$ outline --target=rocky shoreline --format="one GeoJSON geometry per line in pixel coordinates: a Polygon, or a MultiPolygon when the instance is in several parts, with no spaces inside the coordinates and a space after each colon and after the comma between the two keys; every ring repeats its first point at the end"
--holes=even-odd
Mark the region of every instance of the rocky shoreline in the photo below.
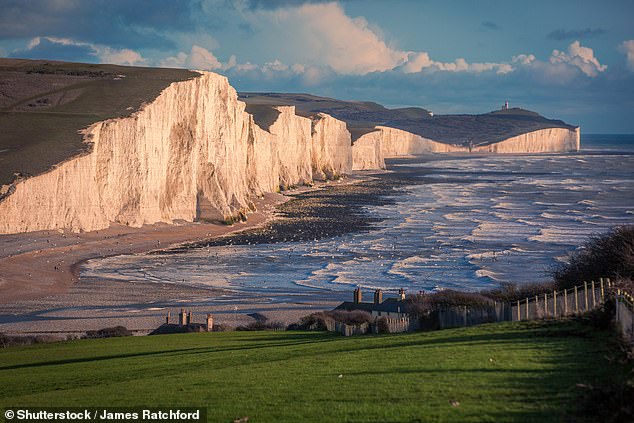
{"type": "Polygon", "coordinates": [[[290,200],[276,206],[275,214],[276,218],[262,226],[201,241],[183,244],[177,247],[155,252],[156,253],[179,253],[194,248],[239,245],[268,244],[311,241],[339,236],[349,233],[371,230],[374,224],[381,222],[383,218],[369,215],[365,209],[370,206],[381,206],[394,204],[396,195],[408,185],[422,182],[398,173],[380,172],[354,177],[342,183],[328,183],[317,189],[302,191],[298,193],[289,194],[290,200]]]}

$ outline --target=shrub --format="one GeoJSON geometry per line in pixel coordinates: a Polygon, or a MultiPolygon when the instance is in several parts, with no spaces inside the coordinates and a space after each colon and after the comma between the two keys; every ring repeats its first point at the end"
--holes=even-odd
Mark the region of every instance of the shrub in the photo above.
{"type": "Polygon", "coordinates": [[[490,298],[478,293],[449,290],[444,290],[432,294],[430,299],[433,307],[437,308],[440,306],[467,306],[473,308],[487,308],[493,305],[494,301],[490,298]]]}
{"type": "Polygon", "coordinates": [[[312,330],[319,330],[323,331],[327,330],[328,324],[330,322],[338,322],[352,325],[356,325],[366,323],[372,323],[374,320],[370,313],[358,310],[351,311],[339,310],[333,310],[314,313],[308,316],[301,318],[298,324],[289,326],[289,329],[312,330]]]}
{"type": "Polygon", "coordinates": [[[68,339],[67,337],[50,335],[41,335],[13,336],[4,334],[0,332],[0,348],[4,348],[12,346],[21,346],[45,343],[59,342],[64,341],[68,339]]]}
{"type": "Polygon", "coordinates": [[[377,320],[376,325],[377,323],[377,330],[379,334],[390,333],[389,325],[388,324],[387,319],[386,317],[382,317],[377,320]]]}
{"type": "Polygon", "coordinates": [[[521,284],[513,283],[502,283],[499,288],[494,288],[489,290],[481,291],[481,294],[496,301],[505,302],[513,302],[527,298],[531,298],[546,293],[551,293],[555,288],[554,282],[544,282],[542,283],[525,283],[521,284]]]}
{"type": "Polygon", "coordinates": [[[569,263],[560,265],[552,271],[557,289],[571,288],[583,281],[597,280],[607,277],[615,280],[620,278],[632,280],[634,276],[634,226],[623,226],[614,228],[606,234],[593,237],[579,250],[570,256],[569,263]]]}
{"type": "Polygon", "coordinates": [[[231,330],[231,327],[225,324],[214,324],[212,330],[212,332],[226,332],[231,330]]]}
{"type": "Polygon", "coordinates": [[[133,334],[128,329],[123,326],[117,326],[113,327],[105,328],[99,330],[87,331],[83,338],[86,339],[104,338],[119,337],[130,336],[133,334]]]}
{"type": "Polygon", "coordinates": [[[236,331],[251,331],[272,330],[284,330],[286,327],[284,323],[275,321],[271,322],[260,320],[253,322],[246,325],[237,326],[236,331]]]}

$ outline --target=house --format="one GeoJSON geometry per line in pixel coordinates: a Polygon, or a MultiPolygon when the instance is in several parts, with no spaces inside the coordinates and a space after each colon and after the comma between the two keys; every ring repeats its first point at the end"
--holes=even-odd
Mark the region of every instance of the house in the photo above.
{"type": "Polygon", "coordinates": [[[360,288],[355,288],[354,293],[353,302],[344,302],[334,309],[336,310],[353,311],[358,310],[365,311],[371,314],[375,318],[385,317],[393,319],[400,319],[409,317],[405,305],[405,289],[400,289],[398,298],[389,298],[383,301],[383,295],[382,290],[376,289],[374,293],[374,298],[373,302],[362,302],[362,293],[360,288]]]}
{"type": "Polygon", "coordinates": [[[181,333],[200,332],[213,332],[213,317],[211,314],[207,314],[206,321],[205,323],[195,323],[193,320],[193,315],[191,311],[185,311],[182,307],[178,316],[178,324],[170,323],[170,312],[167,311],[165,323],[160,326],[148,335],[152,335],[181,333]]]}

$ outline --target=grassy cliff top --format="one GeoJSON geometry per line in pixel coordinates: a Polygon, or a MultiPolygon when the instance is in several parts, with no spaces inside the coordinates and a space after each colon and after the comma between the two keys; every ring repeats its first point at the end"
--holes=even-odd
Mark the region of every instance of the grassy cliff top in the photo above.
{"type": "MultiPolygon", "coordinates": [[[[345,121],[355,140],[364,134],[372,131],[379,125],[400,129],[444,143],[466,145],[470,143],[484,145],[494,143],[524,133],[547,128],[564,128],[571,129],[575,127],[560,120],[548,119],[534,112],[518,108],[514,108],[477,115],[433,115],[426,109],[415,107],[389,109],[377,103],[369,102],[346,101],[304,94],[280,93],[264,93],[242,92],[239,97],[250,107],[257,107],[259,113],[254,114],[257,123],[261,122],[266,110],[281,105],[290,105],[295,106],[298,114],[309,117],[321,113],[326,113],[338,119],[345,121]]],[[[265,130],[269,127],[261,125],[265,130]]]]}
{"type": "Polygon", "coordinates": [[[112,118],[129,116],[146,103],[156,98],[164,88],[173,82],[187,80],[199,74],[187,70],[72,63],[43,60],[0,59],[0,149],[0,185],[12,182],[17,175],[30,176],[42,173],[66,159],[84,153],[89,147],[82,140],[81,130],[96,122],[112,118]]]}

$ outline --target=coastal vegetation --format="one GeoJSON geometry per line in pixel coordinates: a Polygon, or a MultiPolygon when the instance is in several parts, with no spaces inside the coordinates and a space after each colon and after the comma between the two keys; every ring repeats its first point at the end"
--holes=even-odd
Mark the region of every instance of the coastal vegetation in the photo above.
{"type": "MultiPolygon", "coordinates": [[[[4,348],[0,353],[0,407],[52,405],[59,406],[206,406],[209,421],[228,421],[248,417],[248,422],[343,421],[407,421],[522,422],[593,421],[605,411],[597,401],[597,393],[608,392],[600,387],[626,378],[632,366],[623,361],[612,332],[599,330],[578,321],[504,323],[432,332],[347,338],[323,332],[285,331],[232,332],[78,340],[54,344],[4,348]]],[[[612,395],[612,406],[619,408],[614,402],[628,399],[612,395]]]]}
{"type": "Polygon", "coordinates": [[[610,277],[620,288],[634,291],[634,226],[620,226],[614,228],[608,233],[590,238],[582,247],[570,256],[569,262],[561,265],[552,273],[557,289],[563,289],[570,288],[582,281],[597,280],[602,277],[610,277]]]}

